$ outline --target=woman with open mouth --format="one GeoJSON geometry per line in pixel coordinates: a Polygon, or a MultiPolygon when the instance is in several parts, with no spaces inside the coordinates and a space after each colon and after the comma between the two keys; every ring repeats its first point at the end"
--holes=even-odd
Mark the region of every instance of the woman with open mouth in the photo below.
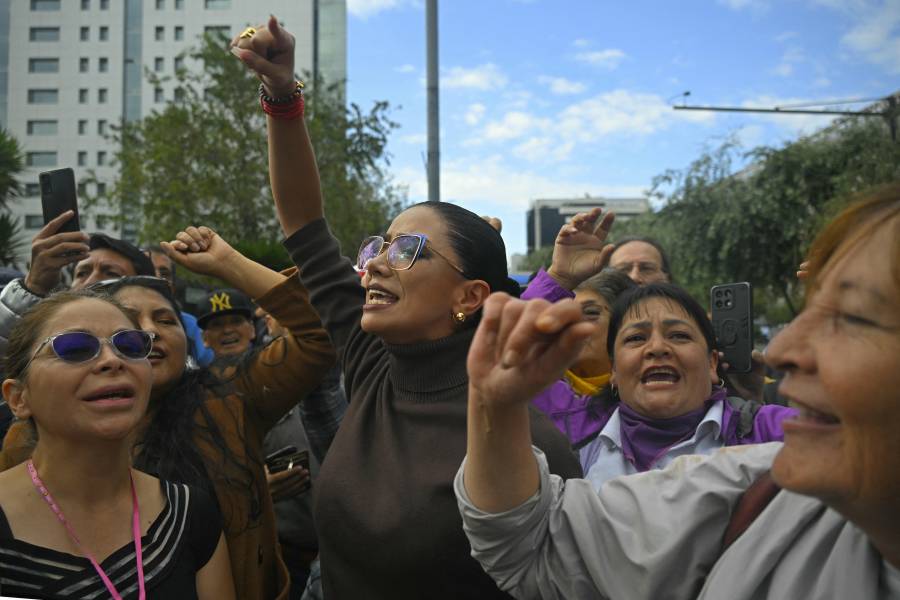
{"type": "MultiPolygon", "coordinates": [[[[826,227],[810,248],[806,308],[768,347],[767,362],[786,374],[778,389],[800,412],[783,422],[784,442],[726,448],[708,457],[683,457],[662,470],[611,479],[597,490],[586,480],[563,481],[547,472],[544,456],[528,440],[528,397],[557,377],[591,332],[572,299],[553,304],[536,300],[530,305],[500,296],[491,297],[470,354],[469,422],[482,424],[470,430],[467,456],[456,478],[455,489],[466,532],[479,563],[507,591],[519,598],[674,598],[679,599],[900,598],[900,395],[900,184],[878,189],[848,208],[826,227]],[[510,353],[519,359],[501,361],[510,353]]],[[[672,388],[710,385],[712,368],[702,384],[679,365],[705,361],[705,351],[690,352],[675,360],[645,365],[618,379],[619,387],[632,389],[635,406],[677,407],[672,388]]],[[[630,362],[629,345],[651,344],[657,325],[677,331],[685,317],[672,302],[673,313],[651,317],[649,308],[624,314],[615,341],[615,361],[630,362]]]]}
{"type": "Polygon", "coordinates": [[[29,460],[0,474],[0,596],[38,598],[170,598],[229,599],[235,596],[221,518],[214,498],[197,488],[162,480],[131,467],[134,438],[148,408],[153,373],[148,359],[154,339],[120,303],[83,291],[54,294],[34,306],[12,330],[7,351],[7,378],[3,383],[3,393],[14,413],[37,439],[29,460]]]}
{"type": "MultiPolygon", "coordinates": [[[[519,289],[507,274],[505,248],[499,233],[478,215],[449,203],[424,203],[405,210],[390,225],[386,234],[364,239],[355,266],[343,256],[325,221],[316,163],[302,117],[302,95],[293,71],[294,39],[273,17],[268,24],[234,40],[233,52],[262,78],[262,107],[268,114],[270,177],[287,246],[338,353],[350,404],[320,472],[315,510],[325,598],[506,598],[470,555],[453,495],[452,478],[465,451],[467,381],[466,358],[483,303],[492,291],[519,289]],[[365,271],[361,285],[357,269],[365,271]]],[[[536,412],[534,440],[549,455],[553,471],[577,477],[581,469],[564,436],[536,412]]]]}

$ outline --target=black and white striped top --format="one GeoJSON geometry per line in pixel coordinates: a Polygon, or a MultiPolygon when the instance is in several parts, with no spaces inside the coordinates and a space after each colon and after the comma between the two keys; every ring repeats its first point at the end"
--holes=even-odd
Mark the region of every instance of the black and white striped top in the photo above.
{"type": "MultiPolygon", "coordinates": [[[[222,530],[221,520],[216,505],[209,495],[193,487],[161,481],[167,504],[142,538],[145,585],[148,598],[196,598],[195,575],[207,563],[215,549],[222,530]]],[[[0,596],[9,596],[42,599],[72,598],[106,600],[110,594],[88,559],[30,544],[13,538],[5,515],[0,509],[0,596]]],[[[104,559],[101,566],[125,600],[139,597],[133,541],[104,559]]]]}

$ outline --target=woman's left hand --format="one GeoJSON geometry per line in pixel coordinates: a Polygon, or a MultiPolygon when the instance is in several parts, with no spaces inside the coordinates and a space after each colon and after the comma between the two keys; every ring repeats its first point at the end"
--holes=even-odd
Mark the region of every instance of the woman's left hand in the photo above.
{"type": "Polygon", "coordinates": [[[267,24],[254,28],[249,28],[234,38],[231,43],[231,52],[256,74],[264,85],[268,94],[275,97],[287,96],[293,93],[296,85],[294,66],[295,37],[282,27],[274,16],[270,16],[267,24]]]}
{"type": "Polygon", "coordinates": [[[225,267],[239,254],[222,238],[211,229],[205,226],[197,227],[192,226],[178,233],[171,242],[161,242],[161,246],[170,258],[178,264],[195,273],[212,276],[224,279],[225,267]]]}
{"type": "Polygon", "coordinates": [[[580,305],[573,300],[567,299],[552,304],[540,299],[526,301],[515,299],[503,293],[495,293],[490,296],[484,306],[482,318],[469,351],[467,365],[470,382],[470,396],[474,395],[476,401],[496,406],[528,402],[537,393],[561,377],[564,371],[575,359],[594,330],[593,324],[584,321],[580,305]]]}

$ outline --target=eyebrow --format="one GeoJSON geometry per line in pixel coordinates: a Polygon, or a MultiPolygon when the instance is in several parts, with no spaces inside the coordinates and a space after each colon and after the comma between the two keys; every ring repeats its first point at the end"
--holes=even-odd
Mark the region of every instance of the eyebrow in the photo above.
{"type": "Polygon", "coordinates": [[[855,281],[847,280],[839,282],[839,292],[842,294],[849,292],[863,293],[864,295],[868,296],[877,303],[883,305],[889,305],[890,303],[885,295],[880,291],[870,286],[865,286],[855,281]]]}
{"type": "MultiPolygon", "coordinates": [[[[668,328],[675,326],[692,326],[689,322],[679,319],[666,319],[662,321],[663,326],[668,328]]],[[[652,322],[646,320],[626,325],[625,329],[637,328],[644,329],[652,328],[652,322]]]]}

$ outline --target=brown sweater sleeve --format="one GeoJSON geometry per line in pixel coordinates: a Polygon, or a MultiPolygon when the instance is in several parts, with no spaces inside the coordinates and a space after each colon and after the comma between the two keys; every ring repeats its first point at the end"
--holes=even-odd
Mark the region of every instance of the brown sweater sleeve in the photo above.
{"type": "Polygon", "coordinates": [[[6,470],[24,462],[30,457],[35,445],[35,440],[30,427],[23,421],[17,421],[12,424],[3,440],[2,449],[0,452],[0,471],[6,470]]]}
{"type": "Polygon", "coordinates": [[[257,420],[262,432],[266,432],[285,414],[319,384],[335,360],[334,350],[317,314],[309,302],[308,294],[296,274],[296,270],[292,269],[287,280],[277,285],[255,301],[293,335],[277,338],[255,355],[242,370],[236,381],[237,388],[247,400],[248,415],[257,420]]]}

